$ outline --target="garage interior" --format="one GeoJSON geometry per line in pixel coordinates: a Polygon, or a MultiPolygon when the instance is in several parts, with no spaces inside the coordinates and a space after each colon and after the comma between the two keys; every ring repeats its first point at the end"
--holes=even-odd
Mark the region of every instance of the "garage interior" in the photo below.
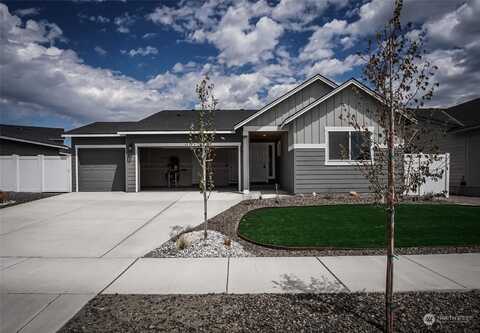
{"type": "MultiPolygon", "coordinates": [[[[144,191],[172,189],[184,189],[195,188],[198,186],[200,169],[198,162],[193,153],[189,148],[151,147],[139,147],[138,151],[139,157],[139,190],[144,191]]],[[[226,188],[238,186],[238,152],[237,148],[228,147],[215,148],[214,167],[214,180],[215,188],[226,188]]]]}

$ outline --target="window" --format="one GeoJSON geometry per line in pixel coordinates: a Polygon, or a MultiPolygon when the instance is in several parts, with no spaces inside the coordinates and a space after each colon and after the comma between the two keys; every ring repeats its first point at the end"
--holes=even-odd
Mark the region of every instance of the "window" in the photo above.
{"type": "Polygon", "coordinates": [[[371,154],[371,140],[368,138],[366,133],[362,131],[357,131],[353,129],[327,129],[328,145],[328,152],[327,165],[329,161],[334,163],[339,162],[342,164],[346,162],[357,161],[369,161],[372,159],[371,154]]]}

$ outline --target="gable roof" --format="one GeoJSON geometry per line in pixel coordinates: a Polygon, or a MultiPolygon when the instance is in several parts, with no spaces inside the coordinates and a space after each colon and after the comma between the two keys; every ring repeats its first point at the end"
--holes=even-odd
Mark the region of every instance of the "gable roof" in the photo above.
{"type": "Polygon", "coordinates": [[[474,127],[480,126],[480,97],[449,108],[445,111],[449,116],[457,120],[458,123],[462,125],[463,129],[468,129],[474,127]]]}
{"type": "MultiPolygon", "coordinates": [[[[85,126],[68,131],[63,135],[67,137],[72,136],[92,135],[115,136],[129,134],[169,134],[167,133],[177,134],[180,132],[188,132],[192,124],[197,121],[200,110],[164,110],[147,117],[137,122],[97,122],[89,124],[85,126]]],[[[229,132],[233,133],[235,124],[257,112],[257,110],[247,110],[241,109],[239,110],[216,110],[214,115],[215,129],[218,132],[229,132]]]]}
{"type": "Polygon", "coordinates": [[[334,82],[323,76],[319,74],[317,74],[310,78],[299,85],[293,89],[284,94],[268,104],[249,117],[235,125],[234,129],[236,130],[245,125],[256,118],[293,95],[298,92],[315,82],[320,81],[335,89],[339,86],[334,82]]]}
{"type": "Polygon", "coordinates": [[[379,101],[382,102],[381,97],[375,92],[360,82],[353,78],[345,82],[330,92],[323,96],[319,98],[302,109],[290,116],[285,119],[280,126],[281,128],[289,123],[323,102],[348,87],[352,86],[352,85],[360,89],[379,101]]]}
{"type": "Polygon", "coordinates": [[[40,127],[32,126],[28,126],[10,125],[0,124],[0,138],[6,140],[21,142],[51,147],[67,149],[70,148],[63,144],[64,140],[61,135],[65,132],[63,128],[40,127]]]}

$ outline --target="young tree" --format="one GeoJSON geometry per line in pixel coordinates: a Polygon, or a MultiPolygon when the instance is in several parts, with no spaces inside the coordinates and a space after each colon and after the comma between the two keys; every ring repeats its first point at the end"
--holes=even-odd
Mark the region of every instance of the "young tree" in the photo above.
{"type": "Polygon", "coordinates": [[[402,26],[400,22],[403,0],[395,0],[393,15],[382,30],[377,33],[375,39],[369,41],[369,46],[366,53],[361,55],[366,62],[364,69],[364,80],[375,91],[380,102],[374,107],[369,109],[369,115],[380,128],[379,133],[372,133],[362,119],[358,119],[355,114],[344,111],[343,115],[351,126],[361,133],[361,139],[357,138],[355,143],[361,152],[362,159],[372,161],[354,163],[370,182],[370,191],[386,205],[386,227],[387,257],[385,303],[386,331],[393,332],[394,325],[393,287],[395,216],[395,207],[404,194],[414,190],[424,182],[427,177],[437,178],[442,176],[441,171],[433,172],[430,167],[433,161],[437,160],[435,142],[426,112],[420,110],[424,103],[432,98],[434,89],[439,83],[432,83],[434,72],[437,68],[425,59],[425,52],[423,48],[423,34],[413,33],[411,25],[402,26]],[[421,153],[431,153],[420,158],[421,153]]]}
{"type": "Polygon", "coordinates": [[[199,178],[199,188],[203,196],[204,210],[204,239],[207,238],[208,219],[207,215],[208,209],[208,200],[214,188],[214,170],[213,163],[215,153],[213,147],[213,143],[215,139],[214,117],[216,108],[218,102],[215,98],[213,92],[214,86],[211,82],[207,74],[196,86],[196,92],[201,104],[201,108],[198,112],[198,118],[196,123],[191,125],[189,136],[189,145],[200,167],[199,178]]]}

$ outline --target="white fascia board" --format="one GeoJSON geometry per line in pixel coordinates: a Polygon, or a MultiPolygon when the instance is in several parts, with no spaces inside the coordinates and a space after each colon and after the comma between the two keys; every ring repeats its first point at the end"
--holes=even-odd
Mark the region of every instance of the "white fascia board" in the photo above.
{"type": "Polygon", "coordinates": [[[63,134],[62,137],[99,137],[118,137],[122,135],[117,134],[63,134]]]}
{"type": "Polygon", "coordinates": [[[90,149],[107,148],[126,148],[126,145],[122,144],[117,144],[119,145],[75,145],[75,148],[78,149],[90,149]]]}
{"type": "Polygon", "coordinates": [[[321,144],[295,144],[291,145],[288,147],[288,151],[290,151],[296,149],[325,149],[326,147],[327,146],[323,143],[319,143],[321,144]]]}
{"type": "MultiPolygon", "coordinates": [[[[188,131],[127,131],[123,132],[117,132],[117,134],[122,135],[158,135],[179,134],[189,134],[191,133],[196,134],[200,133],[197,131],[192,131],[194,132],[188,131]]],[[[234,131],[207,131],[204,133],[211,134],[233,134],[236,132],[234,131]]]]}
{"type": "MultiPolygon", "coordinates": [[[[135,143],[136,148],[137,147],[187,147],[191,147],[190,143],[183,142],[185,143],[135,143]]],[[[218,147],[237,147],[241,146],[241,142],[214,142],[211,146],[218,147]]]]}
{"type": "Polygon", "coordinates": [[[69,148],[68,146],[58,145],[49,144],[40,142],[22,139],[15,138],[6,136],[0,136],[0,139],[4,139],[7,140],[20,142],[38,145],[51,147],[63,149],[67,149],[69,148]]]}
{"type": "Polygon", "coordinates": [[[246,119],[234,126],[234,129],[237,130],[241,127],[253,120],[273,107],[277,105],[314,82],[320,80],[334,89],[338,87],[338,85],[319,74],[317,74],[311,78],[301,84],[288,92],[277,99],[268,104],[257,112],[252,115],[246,119]]]}
{"type": "Polygon", "coordinates": [[[374,98],[382,102],[383,102],[381,98],[376,94],[362,84],[355,80],[351,79],[333,90],[329,93],[318,99],[314,102],[305,107],[301,110],[287,118],[283,122],[280,127],[283,127],[289,123],[310,110],[341,91],[349,86],[353,85],[362,90],[374,98]]]}

